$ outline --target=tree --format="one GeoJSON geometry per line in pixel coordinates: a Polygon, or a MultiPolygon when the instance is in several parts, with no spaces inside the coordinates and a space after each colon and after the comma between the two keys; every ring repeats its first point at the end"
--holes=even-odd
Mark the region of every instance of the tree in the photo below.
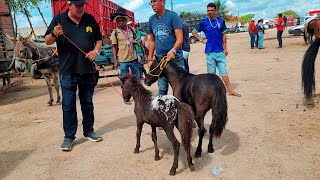
{"type": "Polygon", "coordinates": [[[240,16],[240,20],[241,19],[243,23],[247,23],[251,21],[252,18],[254,18],[255,14],[246,14],[242,16],[240,16]]]}
{"type": "MultiPolygon", "coordinates": [[[[8,3],[11,11],[13,15],[13,19],[15,26],[15,32],[17,33],[18,26],[17,23],[16,19],[16,15],[20,13],[25,15],[27,17],[30,27],[32,30],[32,32],[36,38],[36,36],[34,32],[30,18],[31,16],[29,10],[35,8],[33,7],[37,7],[38,10],[43,19],[44,19],[41,12],[39,8],[40,3],[43,2],[48,2],[51,0],[7,0],[8,3]]],[[[45,23],[46,25],[46,22],[45,23]]]]}
{"type": "Polygon", "coordinates": [[[229,16],[230,11],[227,7],[226,5],[226,1],[222,2],[221,0],[215,0],[214,2],[216,6],[216,10],[218,14],[218,17],[220,13],[221,14],[225,20],[229,20],[230,16],[230,14],[229,16]]]}
{"type": "MultiPolygon", "coordinates": [[[[291,10],[287,10],[280,13],[284,16],[288,16],[286,17],[291,16],[292,16],[296,18],[300,17],[295,11],[291,10]]],[[[275,17],[277,18],[278,17],[278,13],[275,17]]]]}

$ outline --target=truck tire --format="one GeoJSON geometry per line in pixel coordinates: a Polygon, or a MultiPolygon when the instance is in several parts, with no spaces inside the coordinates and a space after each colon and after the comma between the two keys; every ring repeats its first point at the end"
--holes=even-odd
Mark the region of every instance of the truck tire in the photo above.
{"type": "Polygon", "coordinates": [[[302,32],[301,31],[296,29],[295,31],[294,29],[294,36],[300,36],[302,32]]]}
{"type": "Polygon", "coordinates": [[[40,79],[42,75],[42,73],[40,71],[36,70],[37,66],[37,64],[33,64],[30,69],[30,71],[32,75],[33,78],[36,79],[40,79]]]}
{"type": "Polygon", "coordinates": [[[189,43],[192,44],[194,44],[196,41],[195,37],[190,37],[189,39],[189,43]]]}

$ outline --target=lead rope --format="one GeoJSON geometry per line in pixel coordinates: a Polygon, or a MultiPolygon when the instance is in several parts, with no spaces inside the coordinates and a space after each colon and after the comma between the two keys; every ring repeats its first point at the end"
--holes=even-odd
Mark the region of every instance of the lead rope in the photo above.
{"type": "Polygon", "coordinates": [[[168,63],[167,58],[167,56],[164,56],[160,61],[159,63],[155,68],[150,70],[148,74],[155,77],[158,77],[159,80],[161,74],[163,70],[167,64],[168,63]],[[156,70],[159,66],[160,70],[159,74],[152,74],[152,72],[156,70]]]}
{"type": "MultiPolygon", "coordinates": [[[[64,34],[61,34],[73,45],[81,52],[86,55],[88,54],[86,53],[79,47],[70,39],[64,34]]],[[[111,85],[114,89],[120,96],[121,98],[122,96],[120,92],[119,92],[107,77],[103,71],[103,75],[111,85]]],[[[96,67],[97,65],[95,61],[91,61],[93,62],[96,67]]],[[[102,70],[98,70],[101,71],[102,73],[102,70]]]]}

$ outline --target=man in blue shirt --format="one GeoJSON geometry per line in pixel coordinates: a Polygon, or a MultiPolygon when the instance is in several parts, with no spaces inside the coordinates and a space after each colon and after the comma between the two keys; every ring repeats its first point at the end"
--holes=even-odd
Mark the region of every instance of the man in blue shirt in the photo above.
{"type": "MultiPolygon", "coordinates": [[[[156,56],[160,57],[167,56],[167,61],[173,60],[176,64],[184,69],[185,68],[184,63],[181,46],[183,40],[182,23],[179,17],[176,13],[169,10],[165,9],[165,0],[151,0],[150,3],[152,7],[156,14],[150,17],[149,22],[149,32],[150,36],[148,61],[148,68],[150,68],[154,54],[154,51],[156,51],[156,56]]],[[[168,91],[168,83],[167,78],[163,77],[158,80],[158,85],[159,89],[158,94],[161,95],[166,95],[168,91]]]]}
{"type": "Polygon", "coordinates": [[[227,47],[227,41],[226,35],[227,29],[224,20],[216,16],[216,5],[213,3],[209,3],[207,6],[207,10],[208,18],[203,20],[196,26],[192,32],[193,36],[206,45],[205,49],[207,69],[207,73],[216,73],[216,67],[219,71],[219,74],[224,82],[227,88],[228,94],[236,96],[241,97],[241,95],[234,91],[231,86],[227,71],[226,58],[228,54],[227,47]],[[203,31],[205,34],[207,39],[203,39],[196,33],[203,31]]]}

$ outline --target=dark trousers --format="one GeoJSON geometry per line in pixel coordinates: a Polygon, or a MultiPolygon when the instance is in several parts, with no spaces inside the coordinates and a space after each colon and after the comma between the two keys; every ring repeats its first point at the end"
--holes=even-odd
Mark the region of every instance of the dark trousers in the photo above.
{"type": "Polygon", "coordinates": [[[83,125],[83,134],[86,136],[89,132],[93,132],[94,116],[94,109],[92,101],[93,94],[94,92],[94,88],[96,84],[96,79],[95,74],[87,74],[83,75],[77,74],[73,74],[69,75],[60,75],[60,81],[62,92],[62,99],[63,121],[63,127],[65,134],[65,138],[75,139],[75,135],[77,130],[78,123],[76,105],[76,96],[77,88],[79,91],[79,97],[81,108],[83,119],[82,123],[83,125]]]}
{"type": "Polygon", "coordinates": [[[277,31],[277,37],[279,45],[279,47],[282,47],[282,37],[283,31],[277,31]]]}

